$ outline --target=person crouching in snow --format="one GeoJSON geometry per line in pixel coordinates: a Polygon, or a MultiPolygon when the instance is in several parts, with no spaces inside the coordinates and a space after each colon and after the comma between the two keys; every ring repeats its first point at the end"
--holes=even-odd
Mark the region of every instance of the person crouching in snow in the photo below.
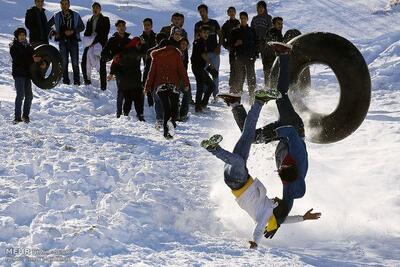
{"type": "Polygon", "coordinates": [[[152,62],[148,76],[145,85],[145,93],[150,92],[156,87],[157,95],[161,98],[164,113],[163,120],[164,137],[167,139],[171,139],[173,137],[174,129],[176,126],[176,121],[178,108],[179,94],[178,88],[181,82],[183,82],[184,90],[188,91],[190,85],[188,75],[183,63],[181,52],[175,47],[171,45],[168,45],[159,49],[155,50],[151,53],[152,62]]]}
{"type": "MultiPolygon", "coordinates": [[[[224,175],[225,182],[231,189],[240,207],[246,211],[255,222],[255,226],[250,244],[250,248],[256,248],[263,235],[267,238],[272,238],[278,229],[280,225],[277,219],[288,214],[288,208],[285,202],[277,198],[271,199],[266,195],[266,189],[262,183],[257,179],[253,179],[249,173],[246,165],[251,146],[256,136],[256,126],[260,112],[264,104],[271,100],[281,98],[280,92],[276,90],[271,90],[267,91],[259,90],[255,94],[255,101],[250,110],[247,116],[241,136],[236,145],[232,153],[227,151],[218,145],[222,140],[222,136],[218,135],[213,135],[210,139],[201,141],[201,146],[205,148],[217,157],[225,162],[224,175]]],[[[292,223],[307,220],[314,220],[320,217],[322,213],[311,213],[312,209],[302,216],[287,216],[282,223],[292,223]]]]}
{"type": "MultiPolygon", "coordinates": [[[[31,122],[29,117],[31,105],[33,97],[31,79],[30,66],[36,62],[37,63],[41,61],[41,57],[35,56],[33,48],[28,42],[26,38],[27,31],[23,28],[17,28],[14,33],[14,41],[10,45],[10,52],[12,59],[12,75],[14,79],[16,92],[15,107],[15,113],[14,124],[16,124],[23,121],[27,123],[31,122]],[[21,109],[23,105],[23,112],[21,117],[21,109]]],[[[40,65],[40,69],[48,67],[40,65]]]]}
{"type": "Polygon", "coordinates": [[[133,102],[136,110],[138,121],[145,121],[143,113],[144,107],[144,98],[141,77],[141,71],[140,67],[141,59],[143,56],[142,41],[139,37],[135,37],[127,44],[121,52],[114,56],[109,75],[107,80],[111,80],[115,76],[118,89],[117,104],[117,119],[121,116],[123,111],[123,116],[128,116],[133,102]]]}

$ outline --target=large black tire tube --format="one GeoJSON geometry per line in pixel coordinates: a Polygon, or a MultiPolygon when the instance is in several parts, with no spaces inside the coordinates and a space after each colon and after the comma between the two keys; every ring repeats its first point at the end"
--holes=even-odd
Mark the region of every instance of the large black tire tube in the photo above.
{"type": "MultiPolygon", "coordinates": [[[[302,115],[307,114],[305,123],[309,128],[310,135],[306,133],[306,138],[312,142],[324,144],[336,142],[341,140],[352,134],[361,124],[365,118],[369,108],[371,96],[371,81],[368,67],[361,53],[351,42],[344,38],[335,34],[323,32],[315,32],[302,35],[295,38],[289,42],[293,47],[290,57],[290,90],[295,91],[301,91],[303,88],[297,85],[301,72],[307,67],[313,64],[324,64],[330,67],[336,76],[340,87],[340,96],[338,105],[332,113],[328,114],[322,114],[311,111],[299,98],[294,99],[293,103],[295,107],[302,115]]],[[[279,69],[278,60],[276,60],[273,66],[273,73],[277,76],[279,69]]],[[[277,78],[270,82],[274,89],[277,84],[277,78]]]]}
{"type": "Polygon", "coordinates": [[[61,62],[61,56],[58,50],[53,46],[46,44],[38,46],[34,50],[34,54],[42,58],[42,61],[46,61],[47,65],[51,66],[51,73],[45,78],[43,71],[39,68],[40,63],[33,63],[30,69],[33,83],[38,87],[42,89],[52,89],[58,84],[62,77],[63,72],[61,62]]]}

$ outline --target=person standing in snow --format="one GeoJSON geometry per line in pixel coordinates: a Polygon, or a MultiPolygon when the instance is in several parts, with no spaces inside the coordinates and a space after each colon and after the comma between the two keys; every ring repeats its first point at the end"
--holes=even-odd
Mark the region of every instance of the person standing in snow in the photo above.
{"type": "MultiPolygon", "coordinates": [[[[143,62],[144,67],[146,64],[146,60],[147,52],[157,44],[156,39],[156,35],[153,30],[153,20],[150,18],[145,18],[142,23],[143,25],[143,32],[141,36],[140,34],[140,37],[144,42],[142,49],[144,51],[143,62]]],[[[153,106],[154,105],[154,101],[153,96],[149,93],[148,95],[147,93],[147,98],[149,107],[153,106]]],[[[145,78],[143,81],[143,87],[144,85],[145,78]]]]}
{"type": "Polygon", "coordinates": [[[26,38],[27,31],[23,28],[17,28],[14,33],[14,39],[10,46],[10,53],[12,60],[12,75],[14,79],[15,83],[16,94],[15,105],[15,111],[14,124],[24,121],[26,123],[30,123],[30,118],[29,118],[32,100],[33,98],[31,79],[30,66],[36,62],[40,62],[41,58],[34,55],[34,51],[32,46],[28,42],[26,38]],[[21,117],[21,109],[23,106],[23,112],[21,117]]]}
{"type": "MultiPolygon", "coordinates": [[[[180,103],[179,113],[178,117],[178,121],[183,122],[187,121],[188,119],[189,106],[191,101],[192,97],[191,89],[189,87],[189,90],[185,90],[185,88],[183,85],[183,81],[181,81],[181,84],[179,88],[180,93],[182,93],[182,100],[180,103]]],[[[179,42],[179,49],[182,54],[182,57],[185,69],[187,72],[189,62],[188,55],[189,41],[188,39],[183,37],[179,42]]]]}
{"type": "Polygon", "coordinates": [[[209,99],[214,90],[215,85],[213,81],[206,70],[206,68],[216,70],[208,56],[207,49],[207,42],[209,30],[208,26],[203,26],[198,29],[197,35],[200,37],[194,41],[193,46],[192,54],[191,58],[192,70],[196,80],[195,112],[203,112],[207,107],[209,99]]]}
{"type": "MultiPolygon", "coordinates": [[[[278,174],[283,184],[283,201],[286,205],[289,213],[292,208],[294,200],[304,196],[306,189],[305,179],[308,169],[308,155],[304,138],[304,125],[301,118],[294,109],[288,96],[289,82],[289,54],[291,50],[291,45],[282,43],[270,43],[273,50],[279,55],[280,69],[277,88],[281,94],[283,96],[275,101],[279,112],[279,120],[257,130],[252,142],[259,143],[268,143],[275,140],[279,141],[275,153],[275,158],[278,174]]],[[[232,109],[235,121],[242,131],[248,116],[244,107],[240,103],[240,95],[226,94],[219,95],[232,109]]],[[[284,218],[277,218],[279,223],[283,222],[284,218]]]]}
{"type": "Polygon", "coordinates": [[[269,77],[273,62],[268,61],[268,55],[271,51],[265,45],[266,36],[268,31],[272,25],[272,17],[268,13],[267,9],[267,5],[265,1],[259,1],[257,4],[257,15],[252,19],[251,23],[251,27],[256,30],[258,52],[260,52],[263,66],[264,77],[265,85],[269,84],[269,77]]]}
{"type": "Polygon", "coordinates": [[[145,121],[143,113],[144,111],[144,100],[142,80],[142,75],[140,67],[144,52],[143,53],[142,45],[144,44],[143,40],[138,37],[135,37],[127,44],[121,52],[114,57],[111,67],[110,74],[108,79],[111,80],[115,74],[118,89],[117,108],[117,119],[121,115],[128,116],[133,102],[135,108],[137,119],[140,121],[145,121]]]}
{"type": "Polygon", "coordinates": [[[168,45],[159,49],[155,50],[151,53],[152,61],[150,71],[145,86],[146,93],[150,92],[156,88],[158,96],[161,98],[164,113],[163,120],[164,137],[167,139],[173,138],[173,135],[176,124],[179,97],[179,93],[178,89],[182,81],[186,92],[190,85],[188,76],[183,63],[181,52],[175,47],[171,45],[168,45]]]}
{"type": "Polygon", "coordinates": [[[45,13],[45,9],[43,8],[44,4],[44,0],[35,0],[35,5],[27,10],[25,17],[25,25],[29,32],[29,39],[30,43],[34,48],[42,44],[48,44],[49,35],[50,29],[47,24],[47,18],[45,13]]]}
{"type": "Polygon", "coordinates": [[[210,139],[201,141],[201,146],[205,148],[214,155],[225,162],[224,173],[224,181],[231,190],[239,206],[248,213],[255,223],[255,227],[250,242],[250,248],[256,249],[264,234],[265,238],[272,238],[282,223],[293,223],[308,220],[315,220],[321,217],[321,213],[311,213],[312,209],[306,212],[303,216],[299,215],[295,216],[288,216],[288,208],[285,202],[277,198],[272,199],[268,198],[266,189],[259,179],[254,179],[249,173],[247,167],[247,162],[251,146],[256,136],[256,126],[260,112],[264,104],[271,100],[281,97],[279,91],[275,90],[266,91],[260,90],[255,93],[255,101],[250,110],[245,121],[240,139],[238,140],[232,153],[220,147],[219,144],[222,140],[222,136],[218,135],[214,135],[210,139]]]}
{"type": "MultiPolygon", "coordinates": [[[[104,48],[108,40],[108,36],[110,29],[110,21],[108,17],[104,16],[101,12],[101,5],[97,2],[92,3],[92,10],[93,14],[91,18],[87,21],[86,28],[84,34],[84,40],[88,41],[83,53],[82,58],[81,67],[85,85],[91,85],[91,68],[97,65],[100,69],[100,72],[105,72],[106,64],[100,64],[100,58],[102,49],[104,48]],[[92,65],[92,59],[87,66],[88,61],[88,50],[92,50],[89,55],[96,55],[98,59],[96,59],[95,65],[92,65]],[[95,52],[99,50],[99,53],[95,52]]],[[[106,78],[103,74],[103,80],[101,76],[101,89],[104,90],[106,89],[106,78]]]]}
{"type": "Polygon", "coordinates": [[[229,51],[229,58],[230,70],[229,83],[230,89],[232,89],[235,76],[235,58],[234,51],[231,45],[232,31],[240,26],[240,22],[236,17],[236,11],[235,7],[229,7],[227,11],[227,16],[228,14],[229,18],[223,25],[221,30],[222,38],[222,43],[223,47],[229,51]]]}
{"type": "Polygon", "coordinates": [[[235,74],[233,86],[231,88],[231,92],[241,94],[243,91],[243,85],[247,76],[247,80],[249,95],[249,102],[253,104],[254,98],[254,92],[256,88],[256,84],[255,63],[257,52],[256,42],[257,42],[255,30],[248,25],[248,14],[245,12],[240,12],[240,27],[233,30],[231,37],[231,45],[235,58],[235,74]]]}
{"type": "Polygon", "coordinates": [[[208,6],[204,4],[200,4],[197,8],[201,18],[201,20],[195,24],[194,30],[196,38],[199,38],[199,31],[200,27],[207,26],[209,30],[209,35],[207,39],[207,55],[213,67],[216,71],[216,75],[213,75],[214,88],[212,93],[214,97],[214,102],[218,101],[217,100],[217,96],[219,92],[219,80],[218,76],[220,65],[220,57],[222,40],[222,36],[219,23],[215,20],[208,17],[208,6]]]}
{"type": "Polygon", "coordinates": [[[78,13],[70,9],[70,0],[61,0],[60,3],[61,7],[61,11],[55,13],[53,17],[48,21],[48,26],[51,27],[55,26],[55,31],[52,32],[55,36],[55,40],[59,42],[59,49],[61,56],[62,65],[63,69],[63,83],[69,85],[70,81],[68,73],[69,55],[71,58],[73,71],[74,85],[80,85],[79,56],[79,50],[80,34],[85,28],[83,21],[78,13]]]}

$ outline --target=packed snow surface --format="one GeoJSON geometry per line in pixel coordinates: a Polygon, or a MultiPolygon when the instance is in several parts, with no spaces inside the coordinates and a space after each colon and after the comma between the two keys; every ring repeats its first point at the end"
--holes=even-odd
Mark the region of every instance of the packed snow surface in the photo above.
{"type": "MultiPolygon", "coordinates": [[[[32,4],[31,0],[1,0],[0,5],[0,148],[0,266],[23,266],[21,262],[9,263],[7,249],[14,248],[64,251],[70,259],[64,266],[163,266],[167,265],[192,266],[214,265],[225,266],[307,266],[400,266],[400,260],[400,114],[400,12],[383,0],[312,0],[304,1],[278,0],[268,1],[270,14],[285,18],[285,30],[296,27],[303,32],[329,31],[349,39],[360,49],[369,67],[372,81],[372,101],[367,117],[359,129],[349,137],[337,143],[322,145],[307,142],[309,157],[306,195],[295,202],[292,214],[302,214],[310,208],[323,213],[320,220],[291,225],[283,225],[272,240],[264,240],[257,250],[250,250],[247,243],[254,223],[237,205],[223,181],[223,163],[199,146],[201,140],[217,132],[224,136],[223,147],[231,150],[240,134],[227,107],[221,102],[211,105],[209,111],[200,115],[192,113],[188,122],[179,124],[175,139],[167,142],[154,127],[155,113],[146,106],[145,115],[147,122],[137,122],[133,110],[131,118],[115,119],[116,86],[112,81],[106,93],[97,89],[97,78],[93,86],[60,86],[47,92],[35,87],[30,124],[12,125],[15,94],[13,84],[8,46],[12,39],[12,30],[22,25],[26,9],[32,4]]],[[[194,22],[198,20],[196,7],[201,1],[165,0],[132,1],[102,0],[103,11],[114,21],[120,17],[128,21],[128,31],[135,35],[141,32],[141,19],[153,17],[156,31],[169,22],[170,14],[177,10],[186,15],[185,27],[192,36],[194,22]]],[[[248,166],[251,173],[265,184],[270,197],[281,196],[282,185],[275,171],[273,154],[276,143],[253,146],[248,166]]],[[[330,70],[312,66],[313,81],[310,108],[334,108],[339,94],[335,78],[330,70]]],[[[210,8],[210,16],[223,23],[227,6],[231,5],[255,15],[255,1],[241,1],[205,0],[210,8]]],[[[227,53],[223,50],[220,91],[228,91],[229,66],[227,53]]],[[[263,109],[259,127],[277,118],[276,106],[272,102],[263,109]]],[[[71,0],[73,7],[81,13],[85,21],[89,18],[91,1],[71,0]]],[[[59,8],[58,0],[46,1],[48,16],[59,8]]],[[[257,61],[258,84],[262,87],[262,65],[257,61]]],[[[194,80],[190,73],[193,88],[194,80]]]]}

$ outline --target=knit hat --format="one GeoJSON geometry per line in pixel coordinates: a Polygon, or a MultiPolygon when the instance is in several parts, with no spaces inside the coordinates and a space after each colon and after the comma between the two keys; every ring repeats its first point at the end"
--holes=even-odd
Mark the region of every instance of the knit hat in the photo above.
{"type": "Polygon", "coordinates": [[[173,35],[175,33],[180,33],[178,34],[182,35],[182,31],[180,27],[174,26],[171,28],[170,35],[173,35]]]}
{"type": "Polygon", "coordinates": [[[116,28],[119,24],[122,24],[120,23],[126,24],[126,21],[119,19],[121,20],[117,20],[117,22],[115,24],[116,28]]]}

